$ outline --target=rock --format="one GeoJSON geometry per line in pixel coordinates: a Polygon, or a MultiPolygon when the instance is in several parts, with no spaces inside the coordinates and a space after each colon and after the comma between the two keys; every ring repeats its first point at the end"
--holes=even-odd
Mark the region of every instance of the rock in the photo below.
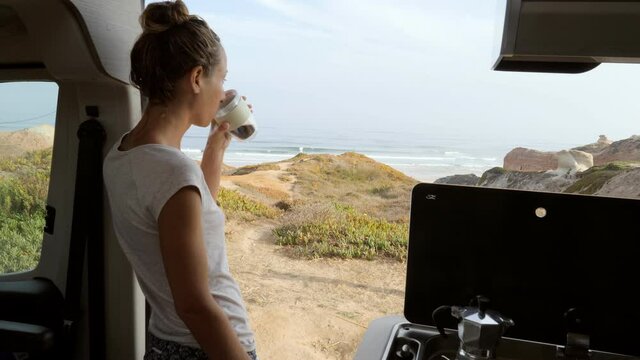
{"type": "Polygon", "coordinates": [[[621,162],[616,162],[601,166],[595,166],[584,172],[576,174],[576,181],[568,188],[564,192],[586,194],[592,194],[596,193],[609,181],[613,178],[625,172],[635,168],[633,165],[621,162]]]}
{"type": "MultiPolygon", "coordinates": [[[[515,148],[504,158],[505,169],[498,167],[486,171],[478,181],[477,186],[551,192],[564,192],[602,195],[607,196],[640,198],[640,136],[633,136],[624,140],[613,142],[602,134],[597,142],[577,148],[555,152],[544,152],[523,148],[515,148]]],[[[437,180],[443,184],[456,178],[452,176],[437,180]]]]}
{"type": "Polygon", "coordinates": [[[572,184],[575,180],[575,176],[570,174],[564,174],[560,175],[550,172],[525,172],[509,171],[502,168],[493,168],[484,173],[478,183],[478,186],[494,188],[504,188],[535,191],[561,192],[572,184]]]}
{"type": "Polygon", "coordinates": [[[604,165],[615,161],[640,162],[640,136],[633,136],[627,139],[613,142],[604,135],[600,135],[597,141],[594,143],[571,149],[558,152],[546,152],[519,147],[512,150],[505,156],[503,164],[504,169],[511,171],[517,171],[532,172],[554,170],[558,169],[558,173],[564,170],[569,170],[575,172],[583,171],[594,165],[604,165]],[[566,151],[571,152],[573,159],[569,156],[566,151]],[[586,154],[592,154],[592,161],[586,154]],[[563,161],[562,165],[557,163],[559,159],[563,161]]]}
{"type": "Polygon", "coordinates": [[[608,139],[606,135],[600,135],[598,140],[597,143],[598,144],[607,146],[613,143],[612,142],[612,141],[608,139]]]}
{"type": "Polygon", "coordinates": [[[534,172],[552,170],[557,168],[557,160],[554,152],[545,152],[519,147],[510,151],[505,157],[503,163],[503,169],[511,171],[515,171],[534,172]]]}
{"type": "Polygon", "coordinates": [[[601,152],[594,153],[594,165],[603,165],[615,161],[640,162],[640,136],[635,135],[630,138],[614,142],[600,151],[601,152]]]}
{"type": "Polygon", "coordinates": [[[576,173],[564,172],[558,173],[554,171],[540,172],[520,172],[508,171],[502,168],[493,168],[484,173],[477,185],[494,188],[505,188],[534,191],[555,192],[563,192],[585,194],[593,194],[620,197],[640,197],[640,165],[629,163],[618,162],[600,166],[595,166],[583,172],[576,173]]]}
{"type": "Polygon", "coordinates": [[[605,196],[619,197],[640,198],[640,168],[636,168],[624,172],[612,178],[604,184],[605,185],[594,194],[605,196]]]}
{"type": "Polygon", "coordinates": [[[594,165],[593,155],[584,151],[574,150],[563,150],[556,153],[556,155],[558,166],[553,172],[557,174],[573,174],[584,171],[590,168],[594,165]]]}
{"type": "Polygon", "coordinates": [[[597,141],[597,142],[590,144],[574,148],[571,150],[577,150],[582,151],[593,154],[597,153],[603,150],[607,147],[612,144],[612,141],[607,138],[606,135],[600,135],[597,141]]]}
{"type": "Polygon", "coordinates": [[[519,147],[512,150],[505,156],[503,168],[508,171],[531,172],[549,171],[552,170],[558,174],[570,172],[573,173],[583,171],[594,165],[593,155],[587,152],[573,149],[571,150],[564,150],[557,152],[545,152],[529,149],[519,147]]]}
{"type": "Polygon", "coordinates": [[[439,184],[462,185],[468,185],[475,186],[481,178],[474,174],[466,174],[464,175],[454,175],[441,178],[434,181],[434,183],[439,184]]]}

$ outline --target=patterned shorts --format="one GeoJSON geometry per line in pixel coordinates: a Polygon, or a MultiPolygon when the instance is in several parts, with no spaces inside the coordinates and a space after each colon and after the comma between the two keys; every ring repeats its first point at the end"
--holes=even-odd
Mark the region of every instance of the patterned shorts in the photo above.
{"type": "MultiPolygon", "coordinates": [[[[171,341],[161,339],[149,333],[149,349],[144,356],[144,360],[207,360],[209,359],[205,352],[198,348],[187,346],[171,341]]],[[[248,353],[250,360],[258,360],[255,350],[248,353]]]]}

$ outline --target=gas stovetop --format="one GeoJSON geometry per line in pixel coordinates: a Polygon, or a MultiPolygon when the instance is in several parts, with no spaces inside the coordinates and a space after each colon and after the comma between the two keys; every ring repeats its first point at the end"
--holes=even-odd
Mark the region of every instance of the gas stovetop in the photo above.
{"type": "Polygon", "coordinates": [[[373,321],[356,353],[355,360],[390,359],[441,359],[445,360],[522,359],[620,359],[640,356],[640,312],[635,305],[640,249],[636,230],[640,211],[640,200],[593,196],[433,184],[418,184],[412,191],[404,314],[401,319],[373,321]]]}
{"type": "MultiPolygon", "coordinates": [[[[438,329],[434,327],[403,322],[398,324],[393,328],[391,336],[384,351],[383,360],[454,360],[459,356],[460,342],[456,331],[446,331],[446,336],[441,335],[438,329]]],[[[496,359],[523,360],[545,360],[574,359],[607,360],[639,359],[630,356],[596,351],[591,350],[581,355],[576,353],[572,354],[571,349],[567,350],[565,346],[541,343],[503,337],[497,347],[495,355],[496,359]]]]}

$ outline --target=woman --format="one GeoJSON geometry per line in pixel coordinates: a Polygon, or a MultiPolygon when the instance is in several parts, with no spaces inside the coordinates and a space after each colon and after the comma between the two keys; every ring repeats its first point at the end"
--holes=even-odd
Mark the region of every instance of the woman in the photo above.
{"type": "Polygon", "coordinates": [[[152,310],[149,325],[150,346],[144,359],[256,359],[254,338],[238,286],[229,272],[224,241],[224,215],[215,202],[219,188],[223,155],[230,141],[227,123],[216,127],[212,121],[225,95],[223,84],[227,72],[226,55],[218,37],[201,18],[189,14],[184,3],[180,0],[149,4],[139,19],[144,30],[131,51],[131,82],[149,99],[149,103],[137,125],[114,145],[104,161],[104,175],[116,235],[135,272],[141,287],[152,310]],[[212,126],[200,167],[180,151],[182,137],[191,125],[206,126],[212,126]]]}

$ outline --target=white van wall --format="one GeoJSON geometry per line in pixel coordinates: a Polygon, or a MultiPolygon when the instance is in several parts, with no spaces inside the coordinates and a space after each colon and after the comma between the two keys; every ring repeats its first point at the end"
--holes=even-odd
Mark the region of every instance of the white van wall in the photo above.
{"type": "MultiPolygon", "coordinates": [[[[55,235],[45,235],[42,252],[42,259],[36,273],[40,276],[51,278],[64,293],[66,284],[69,242],[71,237],[71,227],[75,181],[78,140],[76,133],[81,123],[89,118],[85,113],[85,107],[94,105],[98,107],[100,113],[98,119],[105,129],[107,137],[103,151],[104,155],[122,134],[130,129],[141,117],[139,92],[130,86],[114,82],[105,83],[85,82],[62,82],[60,88],[49,192],[48,203],[56,209],[55,235]]],[[[144,299],[129,264],[121,250],[113,233],[106,194],[104,194],[105,215],[104,224],[105,286],[107,359],[140,359],[144,351],[144,299]]],[[[77,359],[86,359],[88,355],[88,324],[85,317],[81,326],[84,330],[78,340],[79,350],[77,359]]],[[[83,286],[83,309],[87,310],[86,295],[87,284],[85,275],[83,286]]]]}
{"type": "MultiPolygon", "coordinates": [[[[98,106],[100,113],[98,119],[106,130],[107,136],[104,154],[119,137],[139,120],[141,113],[141,100],[139,92],[128,84],[129,51],[140,30],[137,20],[142,8],[142,2],[129,0],[94,1],[90,0],[0,0],[0,5],[13,10],[18,16],[17,26],[23,26],[25,31],[0,33],[3,37],[2,43],[15,51],[0,53],[0,63],[17,65],[0,70],[0,80],[18,80],[39,79],[55,81],[59,87],[58,104],[48,200],[48,204],[57,210],[53,235],[44,234],[41,262],[34,271],[18,274],[0,275],[0,281],[28,279],[38,276],[48,277],[65,293],[75,185],[78,144],[77,131],[80,124],[89,118],[84,111],[86,106],[98,106]],[[26,68],[18,65],[27,63],[41,64],[45,67],[26,68]]],[[[145,302],[132,271],[113,234],[109,207],[105,196],[104,227],[105,253],[106,360],[141,359],[144,352],[145,302]]],[[[74,359],[83,360],[89,358],[86,265],[85,261],[82,310],[85,315],[81,320],[74,359]]]]}

